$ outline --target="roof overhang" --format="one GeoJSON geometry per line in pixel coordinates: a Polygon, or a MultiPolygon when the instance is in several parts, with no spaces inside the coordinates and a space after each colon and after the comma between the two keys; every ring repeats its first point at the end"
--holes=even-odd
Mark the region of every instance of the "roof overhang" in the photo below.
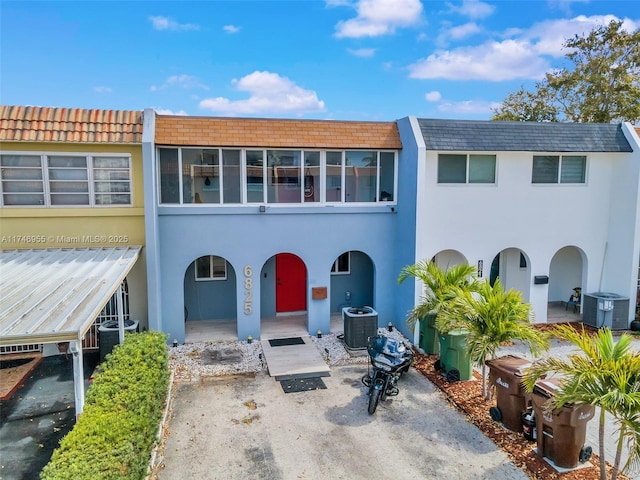
{"type": "Polygon", "coordinates": [[[137,261],[142,246],[121,247],[17,250],[0,251],[0,345],[16,345],[81,341],[101,311],[137,261]]]}

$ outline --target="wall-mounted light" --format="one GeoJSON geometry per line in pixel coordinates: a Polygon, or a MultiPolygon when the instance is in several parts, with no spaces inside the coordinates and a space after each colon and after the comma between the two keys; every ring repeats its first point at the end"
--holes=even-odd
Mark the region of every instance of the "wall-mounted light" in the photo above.
{"type": "Polygon", "coordinates": [[[483,276],[483,260],[478,260],[477,265],[477,276],[478,278],[482,278],[483,276]]]}
{"type": "Polygon", "coordinates": [[[317,338],[322,338],[322,330],[318,329],[317,332],[317,338]]]}
{"type": "Polygon", "coordinates": [[[260,205],[259,208],[259,212],[261,213],[265,213],[266,211],[266,206],[262,205],[260,205]]]}
{"type": "Polygon", "coordinates": [[[247,338],[247,343],[250,344],[253,342],[253,338],[250,334],[247,338]]]}
{"type": "Polygon", "coordinates": [[[390,332],[392,332],[394,327],[393,326],[392,322],[388,322],[387,329],[390,332]]]}

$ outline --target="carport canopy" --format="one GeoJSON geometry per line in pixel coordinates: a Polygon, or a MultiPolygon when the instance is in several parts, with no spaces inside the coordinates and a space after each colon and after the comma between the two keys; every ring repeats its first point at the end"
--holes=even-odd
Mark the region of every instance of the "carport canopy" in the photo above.
{"type": "MultiPolygon", "coordinates": [[[[84,401],[84,381],[82,355],[82,339],[106,304],[117,290],[121,295],[121,284],[134,265],[141,251],[140,246],[101,247],[19,250],[0,251],[0,345],[15,345],[69,342],[73,356],[76,416],[82,412],[84,401]]],[[[121,298],[117,298],[120,336],[124,338],[124,323],[121,298]]]]}
{"type": "Polygon", "coordinates": [[[124,247],[70,248],[54,249],[8,250],[0,251],[0,345],[16,345],[81,341],[95,319],[118,288],[135,263],[141,250],[140,246],[124,247]]]}

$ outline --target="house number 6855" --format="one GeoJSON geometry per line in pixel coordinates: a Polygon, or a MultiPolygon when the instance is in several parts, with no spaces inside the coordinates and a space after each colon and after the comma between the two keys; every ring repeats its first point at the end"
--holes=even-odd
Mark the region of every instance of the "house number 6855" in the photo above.
{"type": "Polygon", "coordinates": [[[248,315],[252,314],[253,310],[252,305],[252,289],[253,285],[252,274],[252,269],[251,265],[246,265],[243,270],[244,276],[244,293],[245,297],[244,304],[244,314],[248,315]]]}

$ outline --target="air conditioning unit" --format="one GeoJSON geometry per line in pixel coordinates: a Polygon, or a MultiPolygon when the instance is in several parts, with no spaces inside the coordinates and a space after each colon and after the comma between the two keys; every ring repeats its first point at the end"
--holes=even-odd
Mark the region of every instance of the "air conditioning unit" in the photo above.
{"type": "Polygon", "coordinates": [[[604,292],[596,292],[582,295],[583,311],[582,321],[586,324],[598,328],[608,327],[613,330],[624,330],[629,328],[629,299],[620,295],[604,292]]]}
{"type": "Polygon", "coordinates": [[[350,348],[363,348],[367,346],[369,337],[373,337],[377,334],[378,324],[378,314],[373,308],[365,306],[366,307],[345,307],[342,311],[343,315],[344,337],[345,344],[350,348]]]}

